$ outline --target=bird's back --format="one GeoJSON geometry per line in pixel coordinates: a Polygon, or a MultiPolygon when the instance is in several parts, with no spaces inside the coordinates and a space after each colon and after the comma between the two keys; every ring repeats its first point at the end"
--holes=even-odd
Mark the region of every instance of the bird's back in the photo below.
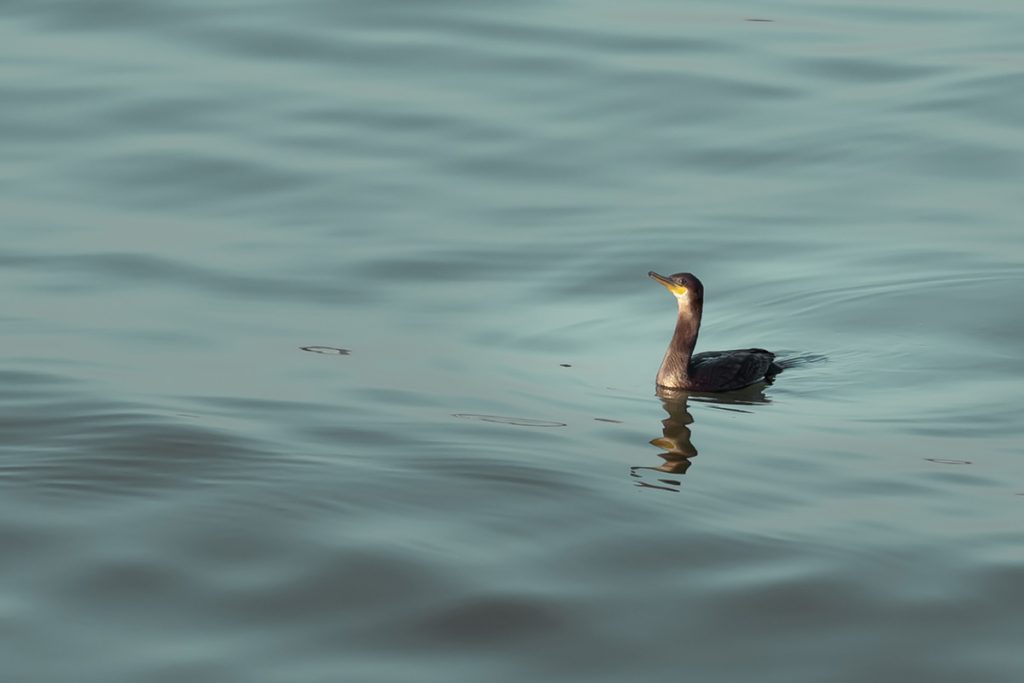
{"type": "Polygon", "coordinates": [[[695,391],[727,391],[741,388],[768,378],[780,369],[774,363],[775,354],[764,349],[751,348],[725,351],[702,352],[691,356],[688,372],[689,389],[695,391]]]}

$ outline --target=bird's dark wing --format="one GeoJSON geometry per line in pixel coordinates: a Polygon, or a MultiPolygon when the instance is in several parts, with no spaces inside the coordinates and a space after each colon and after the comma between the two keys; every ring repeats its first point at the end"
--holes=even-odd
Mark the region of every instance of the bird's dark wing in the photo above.
{"type": "Polygon", "coordinates": [[[763,349],[752,348],[736,350],[705,352],[692,356],[689,368],[689,375],[694,391],[727,391],[744,387],[764,379],[773,367],[774,353],[763,349]]]}

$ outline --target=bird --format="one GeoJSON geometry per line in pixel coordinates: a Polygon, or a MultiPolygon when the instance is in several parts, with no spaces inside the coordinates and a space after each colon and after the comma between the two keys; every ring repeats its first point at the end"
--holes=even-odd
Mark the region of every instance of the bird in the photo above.
{"type": "Polygon", "coordinates": [[[775,362],[775,353],[761,348],[753,348],[693,353],[700,326],[703,307],[704,286],[693,273],[684,272],[666,276],[650,271],[647,276],[664,286],[677,298],[678,314],[675,329],[656,378],[658,387],[699,392],[722,392],[736,390],[762,381],[769,382],[784,368],[775,362]]]}

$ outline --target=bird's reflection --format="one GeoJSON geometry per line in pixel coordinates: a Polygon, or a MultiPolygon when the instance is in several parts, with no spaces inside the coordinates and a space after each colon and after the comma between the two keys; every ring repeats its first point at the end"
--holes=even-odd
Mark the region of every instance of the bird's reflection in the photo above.
{"type": "Polygon", "coordinates": [[[651,444],[663,451],[657,455],[663,460],[660,464],[649,466],[632,466],[629,473],[638,487],[679,492],[682,479],[663,475],[684,475],[692,465],[692,460],[698,453],[691,439],[691,426],[694,420],[689,410],[689,401],[709,404],[714,408],[744,412],[743,406],[770,402],[764,393],[766,383],[760,383],[740,390],[723,393],[703,393],[657,387],[657,394],[668,417],[662,421],[662,435],[651,440],[651,444]]]}

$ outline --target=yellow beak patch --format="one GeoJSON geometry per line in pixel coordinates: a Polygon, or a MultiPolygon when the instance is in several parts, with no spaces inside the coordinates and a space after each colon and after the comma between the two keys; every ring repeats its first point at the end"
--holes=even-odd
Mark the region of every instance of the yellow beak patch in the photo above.
{"type": "Polygon", "coordinates": [[[687,288],[685,286],[678,284],[666,277],[652,271],[648,273],[650,277],[664,286],[673,294],[677,296],[681,296],[687,292],[687,288]]]}

